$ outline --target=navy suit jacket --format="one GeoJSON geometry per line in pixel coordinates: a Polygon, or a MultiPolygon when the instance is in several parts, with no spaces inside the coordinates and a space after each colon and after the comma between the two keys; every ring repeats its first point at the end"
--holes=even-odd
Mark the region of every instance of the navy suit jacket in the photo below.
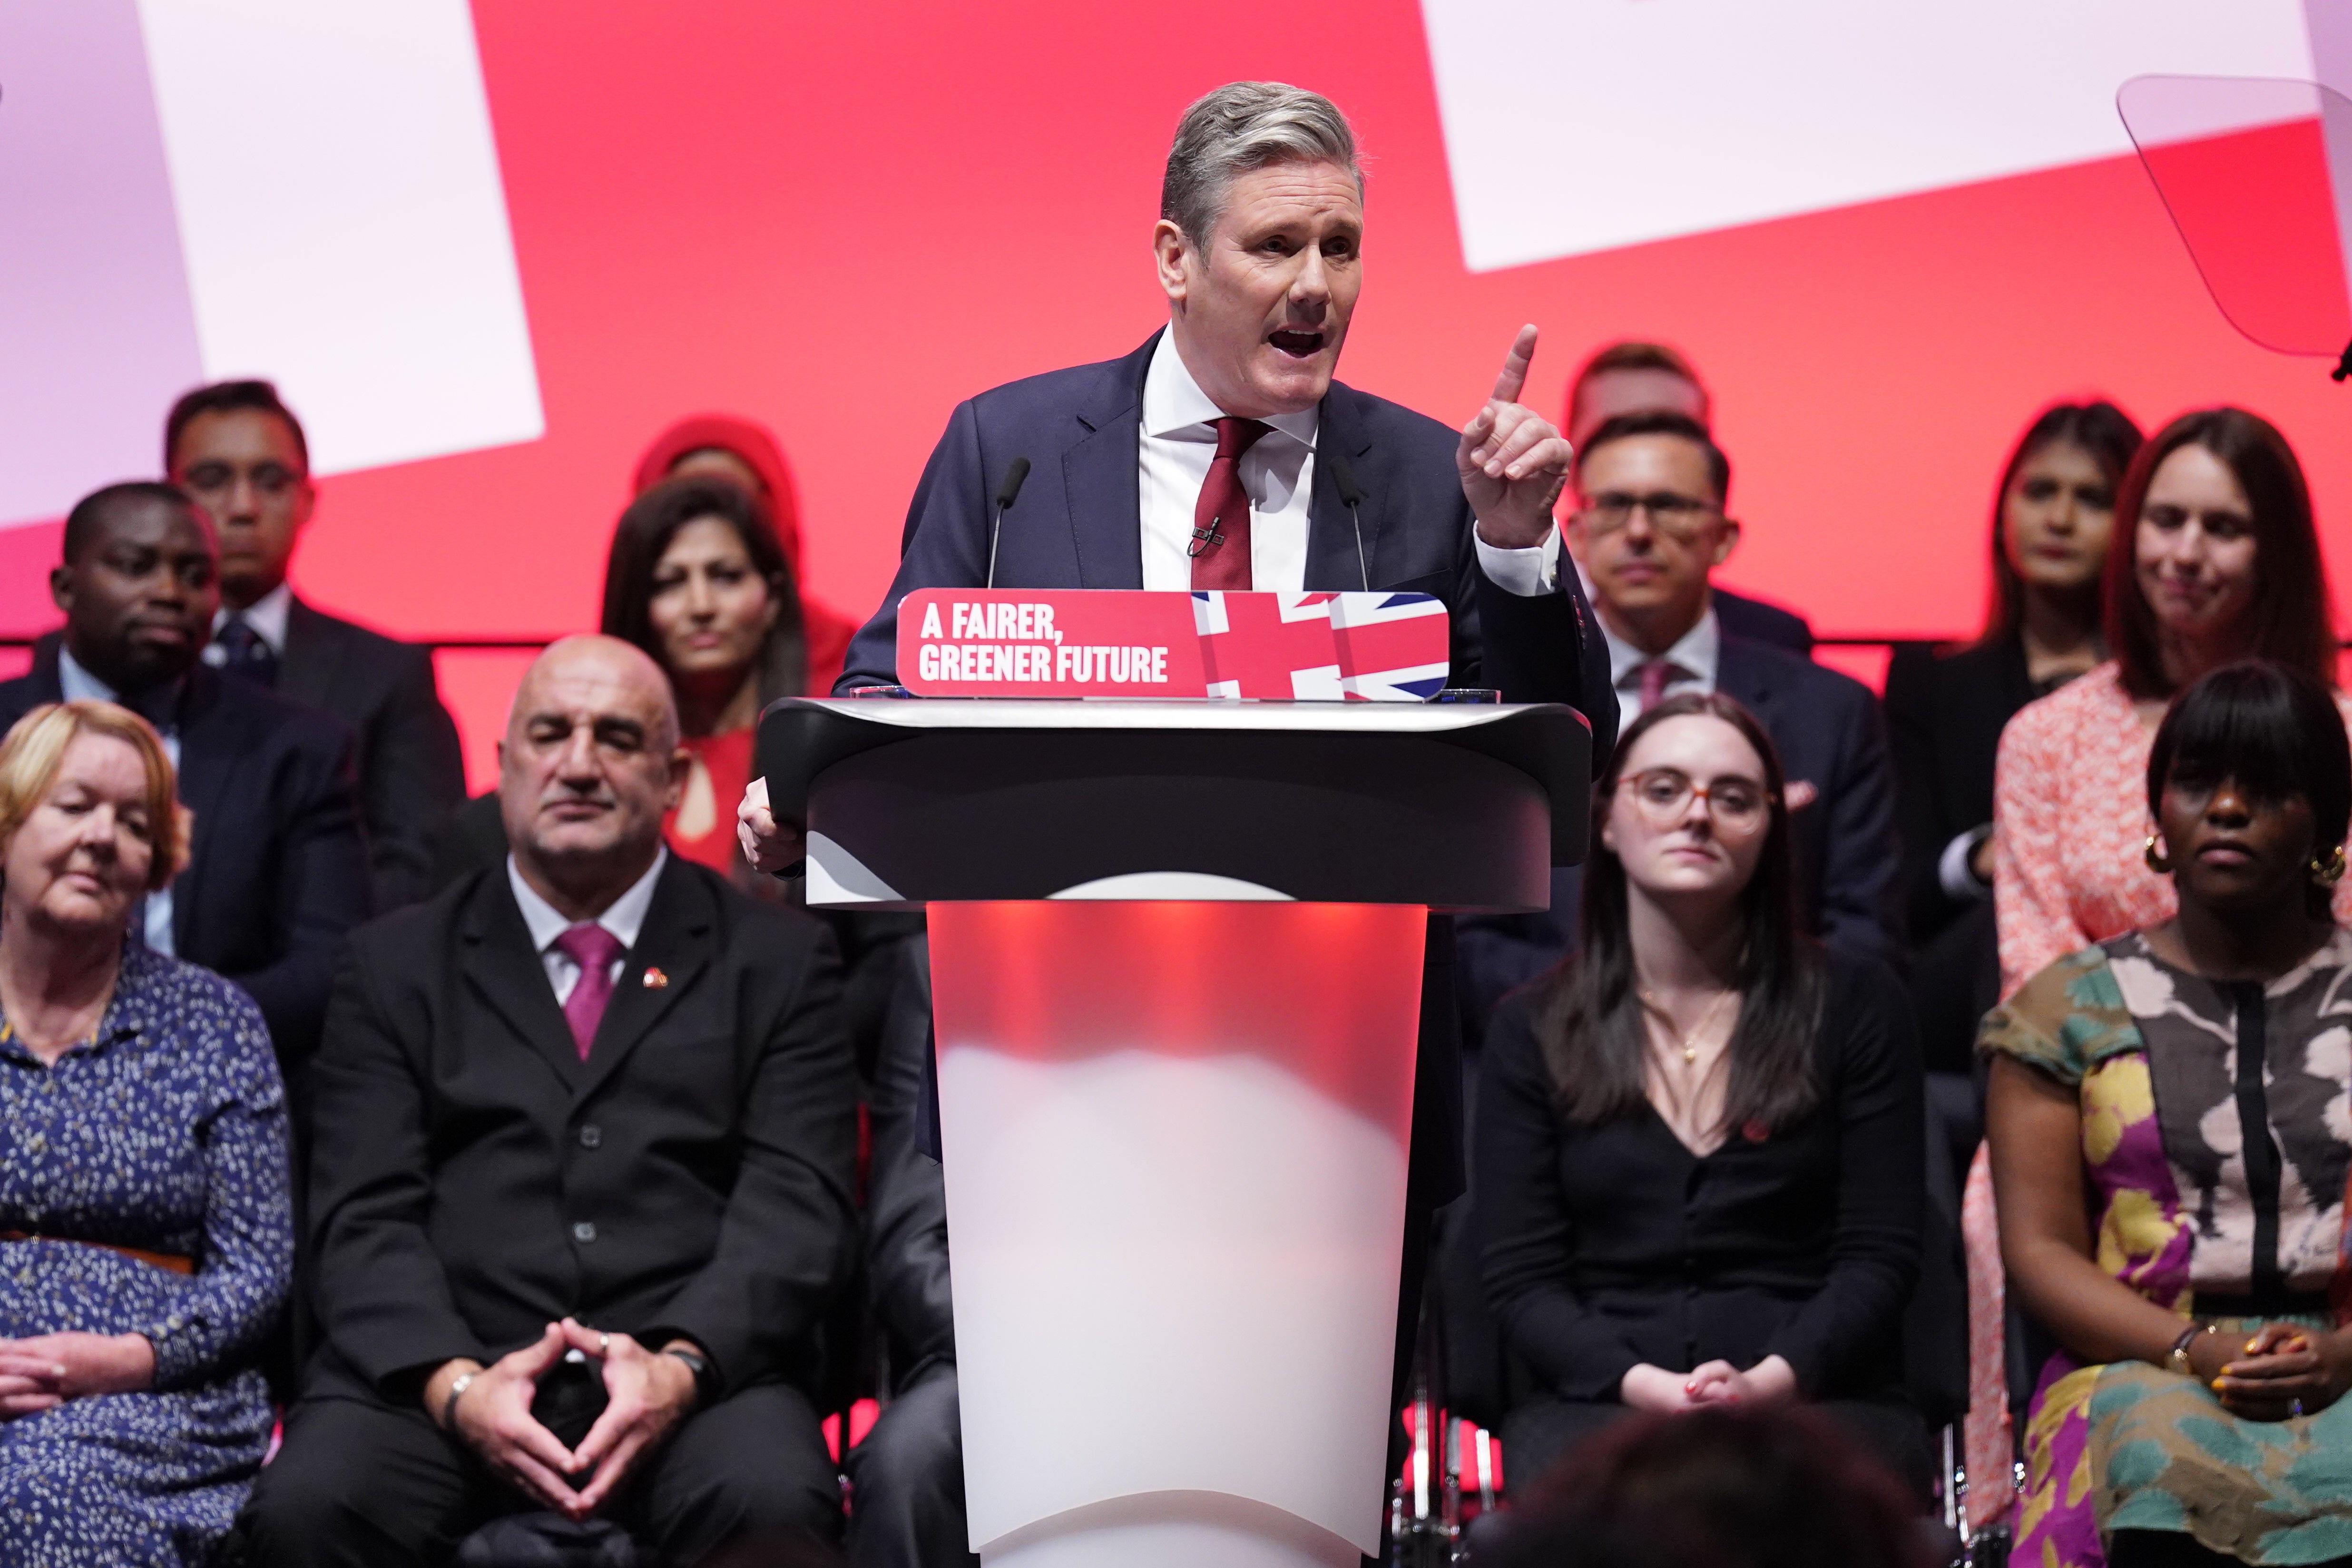
{"type": "MultiPolygon", "coordinates": [[[[900,568],[881,608],[854,638],[837,689],[896,683],[897,609],[904,595],[922,587],[979,587],[987,578],[993,493],[1013,458],[1027,457],[1032,470],[1000,527],[995,581],[1000,587],[1140,589],[1143,584],[1139,471],[1142,389],[1158,334],[1126,357],[1009,383],[959,405],[926,468],[908,511],[900,568]]],[[[1520,597],[1490,582],[1476,563],[1471,515],[1454,460],[1459,435],[1437,421],[1334,382],[1318,411],[1318,449],[1343,453],[1361,489],[1362,566],[1357,555],[1355,521],[1331,482],[1312,487],[1304,586],[1316,592],[1370,588],[1430,593],[1445,601],[1452,617],[1452,685],[1496,687],[1509,702],[1566,702],[1589,717],[1597,771],[1614,744],[1616,709],[1605,645],[1570,569],[1557,594],[1520,597]]],[[[1434,1206],[1462,1190],[1462,1123],[1451,920],[1433,919],[1425,959],[1421,1047],[1415,1093],[1411,1202],[1434,1206]]]]}
{"type": "MultiPolygon", "coordinates": [[[[1817,794],[1791,819],[1801,918],[1805,927],[1838,952],[1901,967],[1905,959],[1902,858],[1897,832],[1895,781],[1891,752],[1877,701],[1860,682],[1780,648],[1727,634],[1722,640],[1717,689],[1747,706],[1773,739],[1790,783],[1809,782],[1817,794]]],[[[1458,923],[1465,1026],[1474,1042],[1483,1038],[1484,1023],[1502,996],[1538,976],[1576,945],[1580,889],[1578,868],[1554,870],[1552,909],[1541,916],[1466,917],[1458,923]]]]}
{"type": "Polygon", "coordinates": [[[279,695],[331,714],[352,727],[361,805],[368,841],[376,909],[386,910],[421,900],[433,891],[431,842],[436,828],[466,800],[462,752],[456,726],[438,696],[430,648],[401,642],[317,609],[297,596],[289,606],[276,689],[279,695]]]}
{"type": "MultiPolygon", "coordinates": [[[[352,731],[338,721],[199,665],[190,674],[179,708],[179,797],[194,816],[191,862],[173,885],[173,931],[177,956],[214,970],[246,990],[260,1006],[281,1063],[293,1077],[315,1050],[344,936],[370,915],[370,880],[356,802],[352,731]]],[[[0,685],[0,732],[35,706],[62,700],[56,642],[44,639],[30,674],[0,685]]]]}
{"type": "MultiPolygon", "coordinates": [[[[1158,334],[1127,357],[1012,382],[959,405],[924,471],[908,513],[900,569],[881,608],[854,638],[837,689],[896,683],[897,605],[919,587],[978,587],[987,579],[992,497],[1012,459],[1026,456],[1033,468],[1000,529],[995,582],[1003,587],[1139,589],[1143,586],[1139,469],[1142,387],[1158,334]]],[[[1354,524],[1333,483],[1313,486],[1304,587],[1322,591],[1379,589],[1431,593],[1446,602],[1453,619],[1453,685],[1498,687],[1509,701],[1559,701],[1580,709],[1593,723],[1595,769],[1605,760],[1615,731],[1606,648],[1571,571],[1563,570],[1561,593],[1517,596],[1491,583],[1476,564],[1470,513],[1454,461],[1457,432],[1412,411],[1334,382],[1319,410],[1318,447],[1343,453],[1365,495],[1360,508],[1364,564],[1359,567],[1354,524]]]]}

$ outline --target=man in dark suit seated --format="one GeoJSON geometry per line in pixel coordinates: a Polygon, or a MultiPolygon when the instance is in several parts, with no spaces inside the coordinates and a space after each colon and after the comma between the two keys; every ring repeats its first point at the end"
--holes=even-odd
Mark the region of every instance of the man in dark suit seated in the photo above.
{"type": "MultiPolygon", "coordinates": [[[[1623,724],[1664,694],[1714,690],[1735,698],[1755,713],[1780,750],[1789,781],[1802,924],[1834,949],[1898,963],[1904,959],[1901,868],[1891,755],[1877,702],[1861,683],[1783,649],[1731,635],[1712,607],[1708,574],[1736,548],[1740,526],[1726,513],[1730,464],[1702,426],[1684,414],[1622,415],[1596,427],[1578,451],[1575,476],[1578,507],[1567,528],[1570,547],[1591,581],[1623,724]]],[[[1476,1033],[1496,1002],[1555,962],[1574,942],[1581,880],[1574,868],[1554,871],[1552,909],[1543,915],[1465,918],[1459,938],[1467,1022],[1476,1033]]]]}
{"type": "Polygon", "coordinates": [[[356,734],[358,775],[377,909],[387,910],[423,899],[430,891],[428,835],[465,798],[462,758],[457,727],[439,700],[430,652],[321,612],[293,594],[287,579],[291,558],[316,502],[305,433],[269,382],[246,379],[200,387],[179,398],[166,421],[166,473],[213,516],[221,540],[220,605],[205,658],[215,667],[343,721],[356,734]]]}
{"type": "Polygon", "coordinates": [[[0,685],[0,732],[38,704],[93,697],[123,703],[153,722],[178,764],[180,799],[194,814],[191,863],[165,891],[149,896],[140,927],[149,946],[213,969],[246,990],[259,1005],[299,1104],[302,1069],[316,1043],[342,940],[370,911],[367,869],[351,778],[352,737],[341,722],[212,671],[199,661],[218,601],[216,539],[210,520],[181,491],[161,483],[108,486],[79,501],[68,515],[50,590],[67,622],[60,638],[43,641],[28,675],[0,685]]]}
{"type": "Polygon", "coordinates": [[[532,1509],[614,1520],[665,1562],[693,1562],[735,1536],[835,1532],[838,1489],[809,1398],[816,1326],[842,1275],[852,1237],[854,1083],[830,937],[808,916],[760,904],[663,847],[660,826],[687,770],[667,683],[648,658],[618,639],[582,637],[556,643],[533,663],[518,693],[499,758],[510,858],[358,933],[340,975],[318,1073],[318,1144],[310,1189],[322,1341],[247,1521],[260,1559],[280,1563],[434,1563],[485,1521],[532,1509]]]}
{"type": "MultiPolygon", "coordinates": [[[[1570,384],[1564,425],[1570,440],[1580,450],[1593,431],[1609,419],[1631,414],[1666,412],[1684,414],[1704,426],[1711,422],[1711,399],[1695,367],[1677,351],[1663,344],[1622,340],[1606,345],[1588,357],[1570,384]]],[[[1711,591],[1712,606],[1725,634],[1810,656],[1814,641],[1812,629],[1804,616],[1768,602],[1737,594],[1717,584],[1711,591]]]]}

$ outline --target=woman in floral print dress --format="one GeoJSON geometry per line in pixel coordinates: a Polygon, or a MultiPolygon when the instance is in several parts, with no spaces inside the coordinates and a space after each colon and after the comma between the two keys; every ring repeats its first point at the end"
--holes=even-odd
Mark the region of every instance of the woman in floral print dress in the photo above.
{"type": "Polygon", "coordinates": [[[2024,1435],[2028,1478],[2014,1557],[2040,1568],[2200,1563],[2316,1563],[2352,1559],[2352,1343],[2345,1321],[2345,1193],[2352,1144],[2352,936],[2330,913],[2352,802],[2352,761],[2331,694],[2305,673],[2252,662],[2217,670],[2184,694],[2156,736],[2147,773],[2151,866],[2176,882],[2179,914],[2053,962],[1986,1019],[1980,1045],[1993,1058],[1988,1131],[2010,1285],[2063,1346],[2042,1372],[2024,1435]]]}
{"type": "Polygon", "coordinates": [[[291,1251],[283,1096],[268,1035],[253,1002],[211,972],[154,952],[129,933],[132,911],[184,862],[186,830],[164,745],[140,718],[110,704],[79,702],[35,709],[0,743],[0,1563],[50,1565],[203,1563],[229,1527],[265,1455],[273,1416],[256,1354],[288,1295],[291,1251]]]}

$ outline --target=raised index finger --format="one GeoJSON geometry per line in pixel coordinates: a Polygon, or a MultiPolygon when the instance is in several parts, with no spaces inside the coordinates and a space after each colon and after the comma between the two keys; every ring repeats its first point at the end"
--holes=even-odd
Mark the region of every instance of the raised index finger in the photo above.
{"type": "Polygon", "coordinates": [[[1507,356],[1491,396],[1496,402],[1515,403],[1519,401],[1538,337],[1538,328],[1531,322],[1522,327],[1507,356]]]}

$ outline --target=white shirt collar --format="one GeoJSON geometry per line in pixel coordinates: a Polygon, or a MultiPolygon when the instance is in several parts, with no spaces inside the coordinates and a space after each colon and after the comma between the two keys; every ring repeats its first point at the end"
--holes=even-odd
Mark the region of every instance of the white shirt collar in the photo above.
{"type": "MultiPolygon", "coordinates": [[[[649,869],[600,914],[595,921],[628,949],[634,949],[653,899],[656,885],[668,857],[666,847],[659,849],[649,869]]],[[[532,939],[534,951],[543,953],[573,922],[536,892],[521,876],[510,853],[507,858],[509,882],[532,939]]]]}
{"type": "Polygon", "coordinates": [[[117,702],[119,694],[79,663],[61,643],[59,649],[58,671],[61,699],[66,701],[90,700],[117,702]]]}
{"type": "Polygon", "coordinates": [[[282,580],[279,584],[242,612],[233,612],[225,605],[215,615],[214,628],[215,634],[232,618],[240,615],[246,623],[276,655],[284,656],[288,623],[291,600],[290,585],[282,580]]]}
{"type": "MultiPolygon", "coordinates": [[[[1720,664],[1721,637],[1717,617],[1710,605],[1696,625],[1662,655],[1712,691],[1717,686],[1720,664]]],[[[1610,652],[1612,687],[1623,689],[1635,679],[1634,672],[1653,657],[1617,635],[1603,617],[1596,616],[1610,652]]]]}
{"type": "MultiPolygon", "coordinates": [[[[1141,418],[1143,431],[1153,437],[1186,440],[1214,441],[1211,422],[1226,416],[1198,385],[1176,347],[1173,327],[1161,333],[1149,366],[1143,390],[1141,418]]],[[[1270,416],[1263,422],[1311,449],[1315,444],[1319,420],[1319,405],[1298,413],[1270,416]]]]}

